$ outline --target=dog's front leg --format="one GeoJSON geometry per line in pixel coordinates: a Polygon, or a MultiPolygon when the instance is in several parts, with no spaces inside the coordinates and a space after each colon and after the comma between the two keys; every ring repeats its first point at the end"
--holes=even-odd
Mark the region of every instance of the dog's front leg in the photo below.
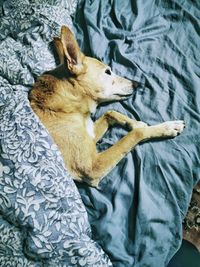
{"type": "Polygon", "coordinates": [[[134,120],[118,112],[114,111],[109,111],[107,112],[95,122],[94,126],[95,136],[95,141],[97,142],[104,134],[107,130],[109,126],[113,126],[114,124],[118,124],[124,127],[128,127],[130,131],[131,130],[136,128],[147,127],[147,124],[143,122],[134,120]]]}
{"type": "Polygon", "coordinates": [[[93,161],[93,167],[89,176],[90,177],[87,181],[90,185],[97,186],[102,178],[112,170],[120,160],[140,142],[149,139],[164,137],[174,137],[183,131],[184,125],[184,121],[169,121],[171,122],[166,122],[158,125],[145,127],[141,128],[137,128],[131,131],[124,137],[108,149],[100,153],[97,153],[93,161]]]}

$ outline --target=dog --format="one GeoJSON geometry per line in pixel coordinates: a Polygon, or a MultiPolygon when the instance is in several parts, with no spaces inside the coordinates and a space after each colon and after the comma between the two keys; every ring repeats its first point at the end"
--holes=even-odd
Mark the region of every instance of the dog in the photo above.
{"type": "Polygon", "coordinates": [[[94,122],[91,118],[91,114],[95,112],[97,107],[101,103],[111,101],[119,101],[130,97],[137,86],[137,83],[116,75],[112,72],[111,68],[98,60],[84,55],[81,51],[73,34],[68,27],[62,25],[60,37],[55,37],[54,42],[57,53],[61,64],[55,69],[45,72],[38,79],[29,93],[29,98],[31,106],[33,110],[47,129],[60,150],[66,167],[76,181],[85,182],[92,186],[96,187],[105,176],[115,167],[117,163],[139,143],[145,140],[150,139],[164,137],[168,138],[176,136],[182,132],[185,126],[184,121],[169,121],[153,126],[149,126],[143,122],[133,120],[126,116],[118,112],[112,110],[107,112],[101,117],[94,122]],[[121,139],[105,151],[97,153],[96,144],[110,127],[116,124],[127,127],[131,130],[121,139]]]}

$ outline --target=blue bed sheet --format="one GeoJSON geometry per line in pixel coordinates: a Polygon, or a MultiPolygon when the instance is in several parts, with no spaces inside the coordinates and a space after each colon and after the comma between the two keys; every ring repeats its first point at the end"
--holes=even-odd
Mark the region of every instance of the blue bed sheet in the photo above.
{"type": "MultiPolygon", "coordinates": [[[[200,62],[200,1],[171,1],[135,0],[121,1],[117,0],[105,1],[91,0],[79,1],[74,22],[79,43],[83,51],[88,55],[98,58],[111,66],[114,72],[133,80],[139,81],[140,85],[129,100],[101,106],[93,118],[99,118],[105,111],[113,109],[136,119],[141,120],[151,125],[170,120],[185,120],[186,128],[182,134],[174,139],[149,141],[139,145],[121,161],[111,173],[103,180],[98,190],[79,183],[78,187],[87,210],[95,239],[104,247],[115,267],[166,267],[168,263],[180,246],[182,237],[182,221],[186,213],[194,186],[200,178],[200,140],[199,136],[200,128],[200,62]]],[[[121,138],[127,132],[119,127],[116,127],[106,133],[98,145],[98,150],[104,150],[121,138]]]]}

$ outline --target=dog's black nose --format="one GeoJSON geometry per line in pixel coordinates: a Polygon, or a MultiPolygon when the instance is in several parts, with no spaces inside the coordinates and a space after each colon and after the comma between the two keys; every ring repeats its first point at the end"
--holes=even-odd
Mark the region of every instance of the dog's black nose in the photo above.
{"type": "Polygon", "coordinates": [[[139,83],[135,81],[132,81],[132,86],[135,88],[139,86],[139,83]]]}

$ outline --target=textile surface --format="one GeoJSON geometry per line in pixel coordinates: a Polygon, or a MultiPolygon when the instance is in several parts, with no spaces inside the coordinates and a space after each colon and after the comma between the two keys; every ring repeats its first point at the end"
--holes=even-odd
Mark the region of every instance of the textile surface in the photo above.
{"type": "Polygon", "coordinates": [[[76,7],[76,1],[49,0],[43,1],[22,1],[5,1],[1,3],[0,30],[0,154],[0,267],[51,266],[55,267],[88,266],[111,266],[110,261],[99,245],[91,239],[91,231],[87,214],[79,193],[72,179],[65,168],[60,153],[47,132],[31,109],[27,96],[28,91],[34,82],[36,77],[44,71],[56,66],[52,51],[51,42],[53,37],[59,34],[61,25],[65,24],[72,27],[71,15],[76,7]]]}
{"type": "MultiPolygon", "coordinates": [[[[200,80],[200,67],[199,63],[200,53],[200,5],[199,1],[130,0],[126,1],[113,1],[84,0],[79,2],[75,19],[76,34],[82,50],[88,55],[98,58],[111,66],[114,72],[130,79],[138,81],[140,85],[129,100],[101,106],[93,118],[99,118],[105,111],[113,109],[138,120],[141,120],[151,125],[170,120],[185,120],[186,128],[181,135],[173,139],[148,141],[139,145],[121,161],[111,173],[103,179],[98,189],[90,188],[84,185],[79,185],[79,190],[88,212],[95,238],[102,245],[116,267],[149,267],[166,266],[181,244],[182,236],[182,221],[186,214],[190,201],[193,187],[198,181],[200,177],[200,140],[199,136],[200,128],[200,92],[199,88],[200,80]]],[[[104,150],[124,136],[127,132],[119,127],[115,127],[105,134],[98,146],[98,150],[104,150]]]]}

